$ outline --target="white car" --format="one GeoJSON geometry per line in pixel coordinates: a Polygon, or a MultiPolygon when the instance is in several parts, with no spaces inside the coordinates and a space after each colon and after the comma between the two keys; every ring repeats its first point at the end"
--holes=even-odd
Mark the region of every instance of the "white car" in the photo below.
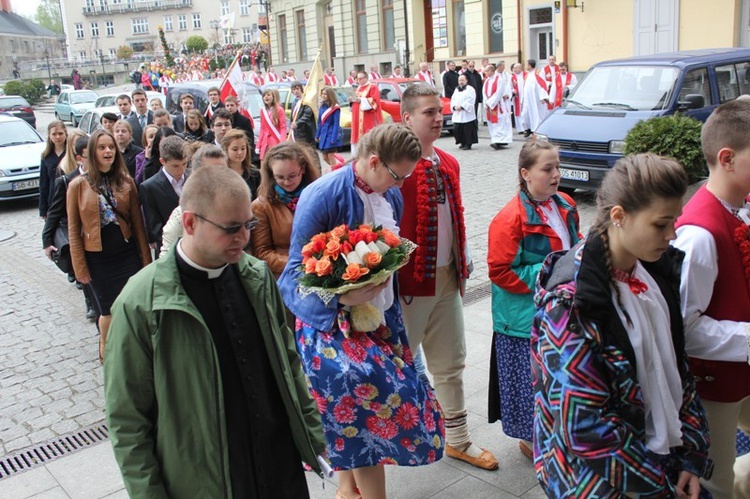
{"type": "Polygon", "coordinates": [[[106,107],[99,107],[88,110],[83,116],[77,127],[89,135],[98,129],[102,128],[101,123],[101,118],[104,113],[111,112],[119,116],[119,108],[116,106],[108,106],[106,107]]]}
{"type": "Polygon", "coordinates": [[[45,142],[37,132],[25,120],[7,115],[0,115],[0,201],[4,201],[36,197],[39,193],[40,163],[41,155],[45,147],[45,142]]]}

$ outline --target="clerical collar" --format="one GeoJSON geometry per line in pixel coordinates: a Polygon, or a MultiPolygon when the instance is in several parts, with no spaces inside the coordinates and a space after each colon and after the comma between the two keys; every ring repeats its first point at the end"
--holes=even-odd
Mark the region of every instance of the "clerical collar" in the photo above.
{"type": "Polygon", "coordinates": [[[226,264],[219,268],[213,269],[206,268],[196,263],[191,259],[188,256],[185,252],[182,246],[182,239],[178,241],[176,249],[180,257],[184,260],[186,264],[195,269],[206,273],[209,280],[210,279],[215,279],[221,276],[225,269],[227,268],[228,264],[226,264]]]}

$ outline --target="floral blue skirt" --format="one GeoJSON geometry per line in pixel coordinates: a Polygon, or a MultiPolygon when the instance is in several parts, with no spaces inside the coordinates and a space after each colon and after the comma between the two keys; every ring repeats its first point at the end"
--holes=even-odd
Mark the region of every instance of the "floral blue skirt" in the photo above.
{"type": "Polygon", "coordinates": [[[531,372],[531,354],[530,339],[514,337],[494,332],[496,336],[496,353],[499,385],[500,407],[500,416],[503,432],[510,437],[532,441],[533,431],[534,396],[531,372]]]}
{"type": "Polygon", "coordinates": [[[387,322],[396,324],[401,334],[384,325],[372,332],[363,333],[351,330],[348,312],[341,310],[338,314],[333,330],[328,332],[319,331],[299,320],[295,321],[297,346],[308,380],[310,391],[318,405],[328,446],[328,457],[334,470],[344,470],[386,464],[418,466],[432,463],[442,458],[444,444],[444,424],[439,406],[431,386],[420,380],[415,370],[411,352],[405,340],[401,319],[387,322]]]}

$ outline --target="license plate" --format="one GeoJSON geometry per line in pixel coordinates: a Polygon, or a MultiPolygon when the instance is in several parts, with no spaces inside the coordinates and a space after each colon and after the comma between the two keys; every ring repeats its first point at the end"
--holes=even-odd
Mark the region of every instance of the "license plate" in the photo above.
{"type": "Polygon", "coordinates": [[[563,179],[587,182],[589,181],[589,171],[571,169],[565,168],[561,168],[559,169],[561,176],[563,179]]]}
{"type": "Polygon", "coordinates": [[[39,179],[32,179],[32,180],[16,182],[12,183],[12,190],[17,191],[26,190],[39,187],[39,179]]]}
{"type": "Polygon", "coordinates": [[[449,119],[445,121],[445,125],[447,126],[452,125],[452,121],[453,120],[449,119]]]}

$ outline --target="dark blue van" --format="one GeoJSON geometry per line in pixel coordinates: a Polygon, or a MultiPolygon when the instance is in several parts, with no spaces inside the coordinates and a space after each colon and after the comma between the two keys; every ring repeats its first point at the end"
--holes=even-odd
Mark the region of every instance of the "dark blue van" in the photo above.
{"type": "Polygon", "coordinates": [[[750,94],[750,48],[725,48],[674,52],[601,62],[591,68],[561,105],[545,118],[536,132],[536,139],[548,141],[559,147],[561,179],[561,188],[593,190],[597,188],[605,174],[623,154],[625,136],[637,122],[657,116],[671,115],[678,111],[702,121],[706,120],[714,108],[743,94],[750,94]]]}

